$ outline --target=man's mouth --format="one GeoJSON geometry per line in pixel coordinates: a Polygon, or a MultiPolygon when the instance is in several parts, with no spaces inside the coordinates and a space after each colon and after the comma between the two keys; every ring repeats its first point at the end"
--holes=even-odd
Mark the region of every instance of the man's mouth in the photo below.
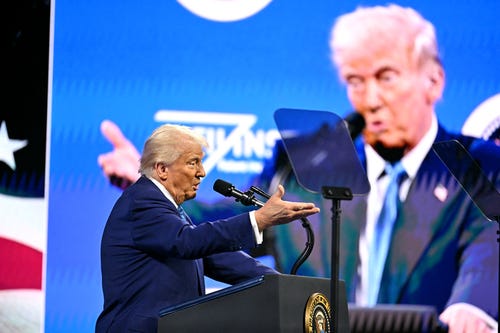
{"type": "Polygon", "coordinates": [[[374,121],[366,124],[366,130],[374,134],[381,134],[384,130],[385,132],[386,128],[385,124],[381,121],[374,121]]]}

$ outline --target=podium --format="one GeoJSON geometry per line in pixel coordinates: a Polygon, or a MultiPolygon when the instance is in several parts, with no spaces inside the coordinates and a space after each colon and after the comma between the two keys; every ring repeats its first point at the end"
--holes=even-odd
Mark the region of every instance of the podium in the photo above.
{"type": "MultiPolygon", "coordinates": [[[[158,333],[177,332],[223,332],[227,331],[248,332],[319,332],[318,328],[311,328],[316,324],[315,319],[320,318],[326,313],[322,299],[327,299],[326,305],[329,306],[330,284],[330,279],[281,274],[282,275],[266,275],[212,293],[188,302],[164,309],[160,313],[158,324],[158,333]]],[[[339,296],[338,321],[339,333],[349,333],[348,311],[345,290],[345,285],[343,281],[339,281],[339,296]]],[[[319,324],[330,325],[328,320],[324,320],[319,324]]],[[[325,332],[332,332],[326,326],[325,332]]]]}

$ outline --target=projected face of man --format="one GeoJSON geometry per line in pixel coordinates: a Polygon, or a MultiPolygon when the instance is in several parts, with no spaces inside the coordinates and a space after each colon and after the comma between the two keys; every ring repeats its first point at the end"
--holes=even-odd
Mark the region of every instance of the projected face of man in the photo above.
{"type": "Polygon", "coordinates": [[[444,75],[441,65],[433,58],[420,56],[414,47],[416,38],[415,27],[400,17],[380,17],[372,15],[359,20],[344,23],[342,32],[344,40],[342,47],[337,50],[335,59],[341,79],[346,83],[348,97],[354,109],[364,116],[366,124],[363,134],[366,142],[372,146],[386,159],[398,159],[416,146],[428,130],[431,124],[435,103],[441,96],[444,83],[444,75]]]}

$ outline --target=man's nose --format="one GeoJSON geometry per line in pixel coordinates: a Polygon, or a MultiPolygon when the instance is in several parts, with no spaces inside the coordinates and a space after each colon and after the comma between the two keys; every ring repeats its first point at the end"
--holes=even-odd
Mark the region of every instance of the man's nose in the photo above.
{"type": "Polygon", "coordinates": [[[375,80],[368,80],[366,83],[365,94],[364,98],[365,106],[373,112],[377,110],[381,105],[381,94],[380,96],[381,91],[379,86],[375,80]]]}
{"type": "Polygon", "coordinates": [[[202,164],[201,163],[198,169],[198,176],[201,177],[205,177],[206,175],[205,169],[204,168],[202,164]]]}

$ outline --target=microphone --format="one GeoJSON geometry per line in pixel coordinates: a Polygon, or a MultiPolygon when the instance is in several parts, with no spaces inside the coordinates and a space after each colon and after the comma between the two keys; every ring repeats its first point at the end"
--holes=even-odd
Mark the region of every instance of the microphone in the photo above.
{"type": "Polygon", "coordinates": [[[356,112],[353,112],[344,117],[344,119],[350,134],[352,140],[353,140],[361,133],[365,126],[365,121],[363,117],[360,113],[356,112]]]}
{"type": "Polygon", "coordinates": [[[214,183],[213,187],[214,191],[215,191],[224,196],[228,197],[232,197],[236,198],[236,201],[241,203],[246,206],[254,206],[263,207],[264,203],[255,198],[252,192],[245,193],[235,188],[232,184],[218,178],[214,183]]]}

